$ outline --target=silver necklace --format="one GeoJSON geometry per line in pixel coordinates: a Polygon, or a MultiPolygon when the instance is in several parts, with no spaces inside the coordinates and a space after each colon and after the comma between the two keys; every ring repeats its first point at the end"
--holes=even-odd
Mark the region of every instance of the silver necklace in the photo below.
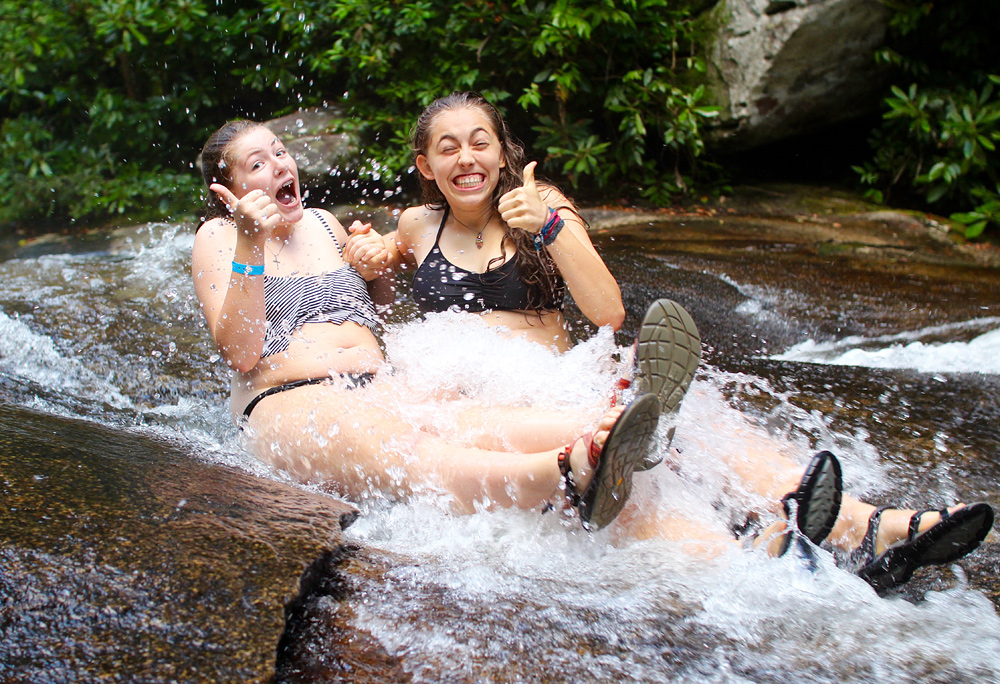
{"type": "Polygon", "coordinates": [[[279,266],[279,261],[278,257],[281,252],[291,239],[291,234],[289,237],[282,241],[281,247],[275,252],[268,246],[268,251],[272,252],[273,258],[276,270],[279,266]]]}
{"type": "MultiPolygon", "coordinates": [[[[483,233],[485,229],[489,224],[494,214],[491,213],[484,225],[478,232],[475,239],[476,249],[483,249],[483,233]]],[[[461,221],[452,213],[452,218],[460,225],[471,232],[476,230],[465,224],[461,221]]]]}

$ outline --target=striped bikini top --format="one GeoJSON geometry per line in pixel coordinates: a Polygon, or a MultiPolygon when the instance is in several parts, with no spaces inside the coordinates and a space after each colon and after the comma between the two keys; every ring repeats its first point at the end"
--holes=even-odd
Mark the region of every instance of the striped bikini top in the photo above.
{"type": "MultiPolygon", "coordinates": [[[[264,287],[266,326],[262,358],[286,351],[292,334],[304,325],[311,323],[328,323],[341,324],[348,321],[367,326],[374,332],[379,325],[373,303],[367,289],[367,283],[353,267],[346,265],[329,272],[310,276],[296,277],[264,276],[264,287]]],[[[311,209],[334,241],[341,254],[342,249],[333,232],[319,211],[311,209]]]]}

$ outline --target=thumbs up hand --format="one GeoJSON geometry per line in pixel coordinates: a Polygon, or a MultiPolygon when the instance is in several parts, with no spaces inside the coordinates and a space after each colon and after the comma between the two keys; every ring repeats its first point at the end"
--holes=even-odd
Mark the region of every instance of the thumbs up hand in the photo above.
{"type": "Polygon", "coordinates": [[[267,239],[281,218],[276,204],[260,189],[253,190],[240,198],[236,197],[233,192],[224,186],[218,183],[210,185],[210,191],[215,192],[218,196],[228,207],[238,228],[248,236],[267,239]]]}
{"type": "Polygon", "coordinates": [[[534,176],[534,172],[537,162],[532,161],[525,166],[523,173],[523,186],[503,194],[497,206],[501,217],[507,224],[533,234],[539,232],[548,218],[548,210],[541,198],[537,188],[534,176]]]}

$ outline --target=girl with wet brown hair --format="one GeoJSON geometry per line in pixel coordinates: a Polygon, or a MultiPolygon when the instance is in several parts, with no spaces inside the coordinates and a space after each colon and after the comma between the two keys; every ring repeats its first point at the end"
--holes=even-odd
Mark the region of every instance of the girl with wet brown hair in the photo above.
{"type": "Polygon", "coordinates": [[[204,177],[210,194],[206,219],[197,232],[192,253],[192,281],[209,330],[224,360],[232,370],[230,408],[250,451],[261,460],[303,482],[323,482],[340,492],[362,498],[376,491],[396,498],[428,489],[447,492],[456,510],[469,513],[479,506],[541,508],[568,495],[585,525],[603,528],[615,519],[631,492],[631,474],[644,453],[659,416],[659,403],[653,394],[640,397],[628,407],[607,410],[602,417],[549,413],[540,421],[532,407],[505,408],[461,404],[464,439],[450,438],[407,419],[401,412],[398,384],[388,372],[375,332],[378,324],[365,280],[341,255],[348,234],[330,212],[303,207],[296,163],[278,137],[262,124],[230,121],[209,139],[203,152],[204,177]],[[560,444],[551,435],[573,435],[560,444]]]}
{"type": "Polygon", "coordinates": [[[413,296],[421,312],[459,310],[478,315],[484,322],[562,351],[572,346],[562,308],[566,289],[585,316],[596,325],[620,328],[625,315],[620,289],[588,237],[586,226],[571,202],[554,186],[534,180],[536,161],[525,164],[522,146],[512,137],[499,111],[477,93],[457,92],[434,101],[420,114],[412,135],[413,152],[424,203],[404,210],[399,219],[397,231],[383,239],[366,228],[356,231],[345,250],[345,257],[362,270],[378,276],[400,269],[413,269],[413,296]]]}

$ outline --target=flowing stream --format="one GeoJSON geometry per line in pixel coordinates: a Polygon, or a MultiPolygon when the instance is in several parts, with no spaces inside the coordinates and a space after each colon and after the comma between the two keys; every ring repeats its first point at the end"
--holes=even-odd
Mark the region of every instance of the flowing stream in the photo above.
{"type": "MultiPolygon", "coordinates": [[[[450,410],[427,391],[433,387],[458,390],[487,404],[539,403],[598,415],[620,368],[619,357],[648,301],[668,295],[687,307],[701,328],[707,356],[677,420],[681,460],[635,477],[639,516],[682,516],[691,530],[724,536],[766,503],[744,487],[719,457],[762,443],[804,463],[815,450],[829,448],[842,458],[848,491],[865,500],[920,507],[980,499],[1000,507],[1000,365],[1000,272],[938,261],[918,264],[829,253],[733,227],[730,232],[694,222],[603,231],[595,241],[622,286],[629,318],[618,336],[577,323],[579,346],[562,356],[464,324],[459,315],[441,314],[419,322],[402,302],[386,328],[385,342],[413,412],[448,427],[450,410]]],[[[335,571],[346,590],[338,599],[316,600],[294,647],[299,665],[279,665],[278,680],[287,681],[552,682],[1000,682],[1000,554],[993,539],[962,563],[922,572],[900,593],[882,599],[822,550],[815,571],[791,556],[774,561],[734,543],[707,555],[684,539],[639,538],[616,526],[588,535],[571,516],[504,510],[454,517],[440,495],[430,492],[409,503],[389,503],[377,495],[356,503],[362,512],[345,536],[359,551],[335,571]],[[332,672],[332,654],[349,649],[343,631],[319,628],[337,622],[393,661],[367,679],[332,672]]],[[[0,406],[27,411],[52,427],[52,445],[59,446],[62,421],[85,421],[124,441],[147,437],[174,449],[179,467],[221,467],[282,488],[333,501],[321,484],[299,487],[244,452],[226,410],[227,374],[202,323],[188,272],[193,226],[154,224],[88,240],[31,244],[0,263],[0,406]]],[[[85,656],[67,657],[39,624],[26,622],[24,596],[0,579],[0,681],[88,681],[85,656]]],[[[104,642],[108,632],[169,632],[171,615],[148,613],[111,625],[94,618],[73,634],[81,644],[104,642]]],[[[6,538],[0,566],[11,578],[42,552],[6,538]]],[[[177,681],[148,662],[126,665],[122,681],[177,681]]],[[[29,581],[42,599],[66,589],[37,575],[29,581]]],[[[250,679],[235,666],[212,681],[250,679]]],[[[9,530],[12,507],[3,507],[0,530],[9,530]]],[[[143,591],[142,578],[129,576],[129,591],[143,591]]],[[[151,659],[184,659],[168,648],[151,659]]]]}

